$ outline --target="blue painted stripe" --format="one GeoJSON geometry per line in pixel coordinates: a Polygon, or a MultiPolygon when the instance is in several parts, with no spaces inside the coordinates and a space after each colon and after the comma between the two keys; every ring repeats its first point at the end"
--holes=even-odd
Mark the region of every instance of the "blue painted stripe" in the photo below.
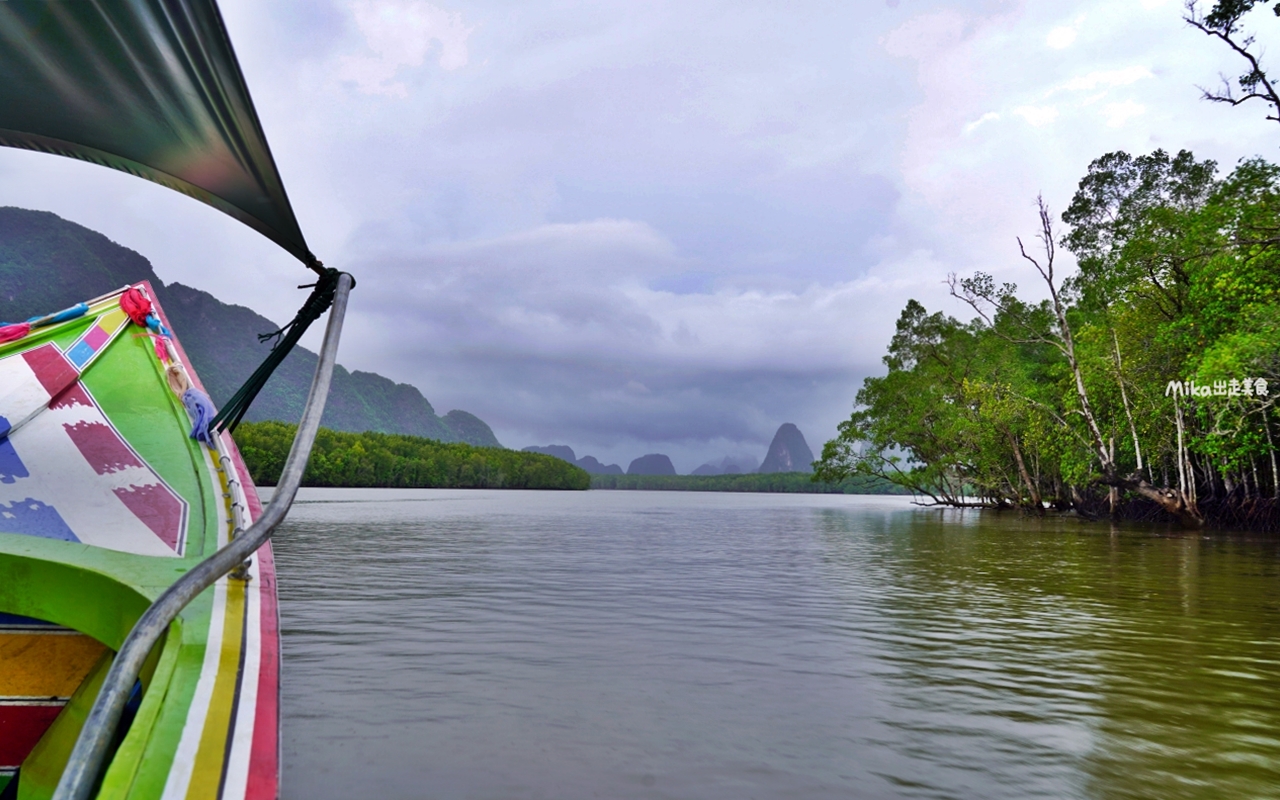
{"type": "Polygon", "coordinates": [[[0,612],[0,627],[39,627],[37,628],[61,627],[52,623],[34,618],[19,615],[0,612]]]}
{"type": "Polygon", "coordinates": [[[70,349],[66,354],[69,360],[78,368],[83,367],[92,357],[96,351],[85,341],[81,340],[70,349]]]}
{"type": "Polygon", "coordinates": [[[61,517],[54,507],[32,498],[14,502],[7,506],[0,505],[0,533],[10,533],[34,536],[72,542],[80,541],[61,517]]]}
{"type": "Polygon", "coordinates": [[[14,448],[8,436],[11,426],[8,420],[0,415],[0,482],[8,484],[14,483],[18,478],[29,477],[29,472],[14,448]]]}

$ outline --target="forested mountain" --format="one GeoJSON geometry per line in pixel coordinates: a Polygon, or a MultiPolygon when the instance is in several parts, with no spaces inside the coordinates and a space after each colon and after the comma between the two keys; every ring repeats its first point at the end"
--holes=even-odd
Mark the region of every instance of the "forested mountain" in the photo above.
{"type": "Polygon", "coordinates": [[[799,428],[792,423],[784,423],[777,431],[764,460],[758,471],[762,473],[811,472],[814,456],[799,428]]]}
{"type": "MultiPolygon", "coordinates": [[[[93,231],[48,212],[0,207],[0,320],[16,321],[63,308],[128,284],[148,279],[214,403],[225,402],[263,359],[270,346],[259,343],[256,334],[275,330],[279,325],[245,307],[225,304],[208,293],[179,284],[163,284],[145,257],[93,231]]],[[[453,410],[441,418],[417,388],[368,372],[350,372],[338,365],[322,424],[337,431],[396,433],[487,447],[500,447],[491,429],[483,421],[464,411],[453,410]]],[[[282,363],[245,415],[247,421],[276,420],[296,422],[301,414],[317,359],[316,354],[299,346],[282,363]]]]}

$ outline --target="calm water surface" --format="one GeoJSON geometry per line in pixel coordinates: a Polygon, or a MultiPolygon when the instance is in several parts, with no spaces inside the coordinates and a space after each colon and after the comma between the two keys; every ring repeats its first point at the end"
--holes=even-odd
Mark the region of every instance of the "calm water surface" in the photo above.
{"type": "Polygon", "coordinates": [[[618,798],[722,799],[776,798],[1280,798],[1280,546],[1268,539],[1216,538],[1059,520],[916,509],[899,498],[688,493],[306,490],[276,542],[284,636],[284,795],[287,800],[338,798],[618,798]]]}

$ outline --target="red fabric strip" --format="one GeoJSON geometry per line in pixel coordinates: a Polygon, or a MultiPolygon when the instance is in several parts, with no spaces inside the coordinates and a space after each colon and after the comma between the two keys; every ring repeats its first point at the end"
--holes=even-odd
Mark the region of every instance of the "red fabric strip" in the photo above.
{"type": "Polygon", "coordinates": [[[0,343],[7,343],[24,337],[30,332],[30,323],[24,322],[0,327],[0,343]]]}
{"type": "Polygon", "coordinates": [[[146,317],[151,311],[151,301],[136,287],[131,287],[121,295],[119,305],[136,325],[146,328],[146,317]]]}

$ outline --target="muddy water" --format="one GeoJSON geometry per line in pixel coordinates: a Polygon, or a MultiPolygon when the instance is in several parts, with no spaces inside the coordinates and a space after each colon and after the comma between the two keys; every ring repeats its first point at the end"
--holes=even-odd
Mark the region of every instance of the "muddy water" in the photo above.
{"type": "Polygon", "coordinates": [[[905,798],[1280,798],[1280,546],[1266,539],[1186,537],[1176,532],[986,514],[919,510],[899,498],[627,492],[574,493],[318,490],[306,492],[277,541],[284,637],[284,798],[905,798]]]}

